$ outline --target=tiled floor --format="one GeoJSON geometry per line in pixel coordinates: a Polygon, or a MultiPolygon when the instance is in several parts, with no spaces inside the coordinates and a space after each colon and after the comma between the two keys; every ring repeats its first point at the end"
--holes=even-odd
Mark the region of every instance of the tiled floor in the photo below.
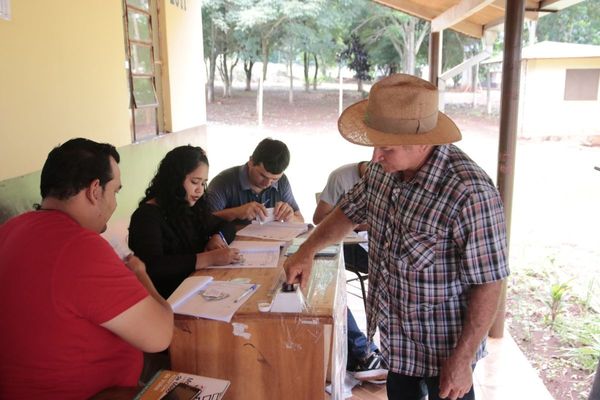
{"type": "MultiPolygon", "coordinates": [[[[488,356],[478,363],[474,373],[474,383],[477,400],[553,400],[552,396],[509,334],[507,331],[502,339],[488,339],[488,356]]],[[[365,331],[365,315],[364,306],[360,294],[360,288],[357,282],[352,282],[347,285],[348,294],[347,298],[348,304],[354,315],[359,326],[365,331]]],[[[387,399],[385,385],[364,384],[353,389],[351,400],[382,400],[387,399]]]]}

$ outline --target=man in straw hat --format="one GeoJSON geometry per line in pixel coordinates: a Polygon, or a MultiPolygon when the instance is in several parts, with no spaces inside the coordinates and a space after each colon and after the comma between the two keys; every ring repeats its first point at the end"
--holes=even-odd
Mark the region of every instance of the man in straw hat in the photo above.
{"type": "Polygon", "coordinates": [[[387,391],[389,399],[421,399],[427,394],[430,400],[442,398],[474,399],[472,371],[476,363],[485,353],[485,339],[496,314],[501,290],[501,281],[509,275],[503,205],[493,182],[481,168],[452,143],[461,139],[461,133],[452,120],[438,110],[438,89],[428,82],[409,75],[395,74],[373,85],[368,99],[348,107],[338,120],[338,127],[343,137],[353,143],[374,147],[372,162],[364,176],[343,198],[298,251],[285,262],[288,283],[299,282],[304,286],[311,272],[312,258],[318,249],[341,240],[354,225],[367,222],[369,226],[369,288],[367,305],[368,335],[372,338],[376,328],[380,328],[382,352],[389,365],[387,391]]]}

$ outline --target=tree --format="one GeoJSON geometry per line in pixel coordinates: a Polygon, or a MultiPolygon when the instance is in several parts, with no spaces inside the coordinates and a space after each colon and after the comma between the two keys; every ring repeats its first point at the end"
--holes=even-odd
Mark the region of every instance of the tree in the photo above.
{"type": "Polygon", "coordinates": [[[548,40],[562,42],[600,45],[600,1],[596,0],[588,0],[567,8],[559,12],[547,15],[539,19],[537,26],[537,35],[538,41],[543,41],[548,40]]]}
{"type": "Polygon", "coordinates": [[[348,67],[355,72],[355,77],[358,81],[358,91],[363,93],[363,81],[372,79],[369,73],[372,65],[369,63],[368,54],[364,45],[360,41],[359,36],[352,33],[346,44],[347,46],[340,56],[341,60],[348,60],[348,67]]]}
{"type": "Polygon", "coordinates": [[[204,49],[205,55],[208,54],[208,79],[207,79],[208,99],[209,103],[214,100],[214,86],[215,70],[218,70],[222,78],[224,85],[224,96],[227,97],[231,95],[231,90],[233,70],[238,61],[237,54],[237,44],[235,32],[236,27],[235,22],[235,18],[237,10],[236,2],[227,0],[205,0],[202,5],[204,42],[204,49]],[[235,61],[229,65],[227,60],[230,56],[235,57],[235,61]]]}
{"type": "Polygon", "coordinates": [[[423,42],[429,32],[430,24],[428,22],[387,7],[376,4],[369,4],[369,8],[367,13],[367,17],[363,19],[362,23],[355,28],[354,32],[359,32],[364,41],[367,46],[372,47],[381,48],[377,53],[383,55],[390,55],[390,53],[384,50],[391,44],[392,48],[396,51],[396,57],[388,60],[382,60],[385,64],[389,64],[391,70],[395,64],[401,64],[403,73],[414,74],[416,69],[416,58],[423,42]]]}
{"type": "Polygon", "coordinates": [[[252,69],[256,61],[260,60],[260,43],[256,34],[249,35],[244,32],[238,30],[236,31],[237,41],[239,44],[239,55],[243,62],[243,66],[245,74],[245,91],[251,91],[252,69]]]}
{"type": "Polygon", "coordinates": [[[227,25],[224,18],[225,1],[221,0],[205,0],[202,5],[203,32],[204,42],[203,41],[205,59],[208,58],[207,79],[207,98],[208,102],[213,102],[214,98],[214,82],[217,58],[220,52],[219,45],[219,34],[227,25]]]}
{"type": "Polygon", "coordinates": [[[246,32],[256,32],[260,38],[261,56],[263,63],[263,79],[266,79],[266,75],[269,56],[274,39],[280,37],[284,23],[310,15],[317,16],[324,0],[237,0],[241,10],[237,13],[237,23],[240,28],[246,32]]]}

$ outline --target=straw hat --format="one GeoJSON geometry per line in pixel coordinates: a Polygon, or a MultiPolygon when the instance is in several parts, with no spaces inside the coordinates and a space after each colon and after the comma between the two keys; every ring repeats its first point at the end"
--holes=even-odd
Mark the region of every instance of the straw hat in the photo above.
{"type": "Polygon", "coordinates": [[[356,103],[346,108],[338,120],[338,128],[343,137],[350,142],[361,145],[370,146],[417,145],[423,144],[432,145],[437,145],[455,142],[461,139],[460,131],[454,122],[447,116],[438,110],[438,89],[429,82],[413,76],[404,74],[396,74],[383,79],[372,86],[368,99],[356,103]]]}

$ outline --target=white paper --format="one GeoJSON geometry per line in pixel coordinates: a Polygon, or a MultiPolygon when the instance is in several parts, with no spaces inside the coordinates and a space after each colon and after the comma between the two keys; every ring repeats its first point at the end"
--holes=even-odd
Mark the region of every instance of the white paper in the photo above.
{"type": "Polygon", "coordinates": [[[185,279],[169,297],[167,301],[171,306],[173,310],[192,296],[196,295],[214,279],[210,276],[192,276],[185,279]]]}
{"type": "Polygon", "coordinates": [[[280,248],[286,243],[284,242],[246,241],[241,241],[235,240],[230,245],[231,248],[239,249],[242,258],[240,262],[219,266],[210,266],[207,268],[276,268],[279,263],[280,248]]]}
{"type": "Polygon", "coordinates": [[[275,220],[274,217],[274,208],[267,208],[266,211],[266,217],[263,219],[261,219],[259,215],[256,216],[255,221],[261,224],[267,223],[275,220]]]}
{"type": "Polygon", "coordinates": [[[178,314],[189,315],[203,318],[230,322],[235,313],[256,291],[260,285],[226,282],[228,281],[211,281],[208,287],[213,291],[220,291],[228,294],[228,296],[219,300],[207,300],[198,292],[174,308],[174,312],[178,314]],[[254,286],[251,291],[247,291],[254,286]],[[247,292],[242,298],[241,296],[247,292]]]}
{"type": "Polygon", "coordinates": [[[289,241],[308,230],[308,225],[301,223],[279,222],[275,221],[261,224],[253,222],[237,232],[238,235],[243,236],[282,241],[289,241]]]}

